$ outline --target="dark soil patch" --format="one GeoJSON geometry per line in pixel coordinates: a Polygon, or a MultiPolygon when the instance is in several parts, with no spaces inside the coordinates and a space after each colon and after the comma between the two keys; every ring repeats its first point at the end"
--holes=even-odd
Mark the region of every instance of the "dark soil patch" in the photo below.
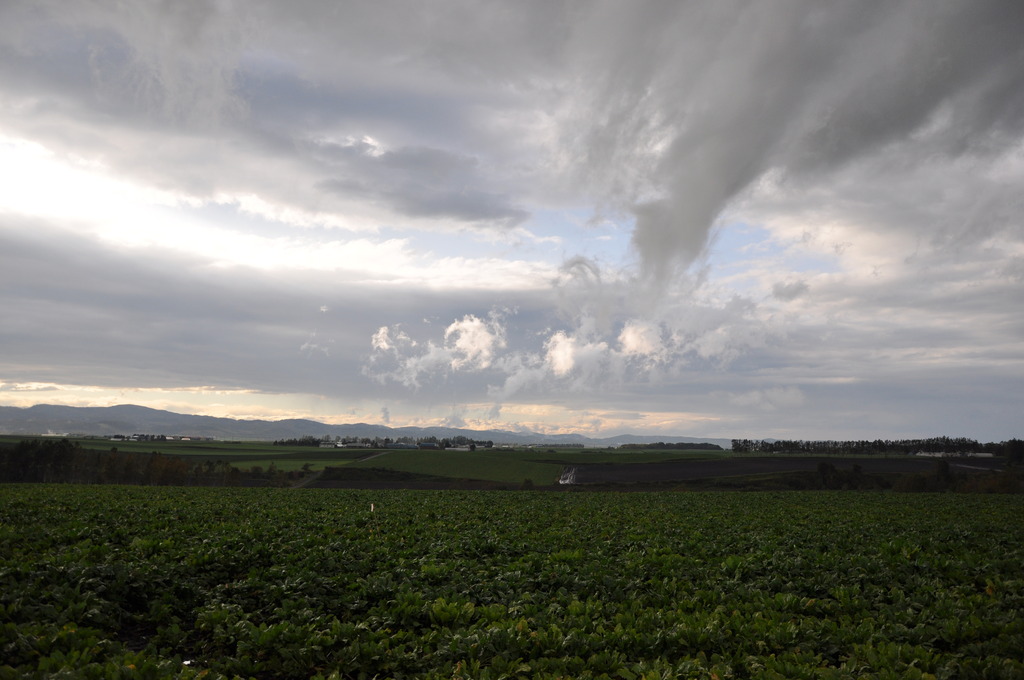
{"type": "Polygon", "coordinates": [[[483,480],[461,479],[420,474],[380,468],[327,467],[319,478],[306,486],[306,488],[398,489],[459,489],[498,490],[516,488],[507,484],[483,480]]]}
{"type": "MultiPolygon", "coordinates": [[[[646,463],[602,463],[566,465],[576,469],[575,484],[533,488],[539,491],[557,491],[774,490],[823,488],[818,466],[824,463],[839,471],[850,472],[859,467],[859,473],[854,474],[855,488],[888,488],[892,482],[904,475],[935,476],[937,459],[921,457],[880,457],[876,458],[838,457],[765,456],[703,459],[681,459],[646,463]]],[[[379,468],[345,467],[326,468],[320,477],[303,486],[310,488],[361,489],[413,489],[516,490],[521,486],[500,482],[434,476],[379,468]]],[[[957,474],[983,474],[1001,469],[1006,462],[1000,459],[946,458],[951,470],[957,474]]]]}
{"type": "MultiPolygon", "coordinates": [[[[933,472],[936,464],[935,459],[910,457],[888,458],[780,457],[746,457],[625,464],[613,463],[576,466],[576,484],[636,483],[657,484],[726,477],[744,477],[785,473],[816,472],[821,463],[829,464],[840,470],[852,470],[856,464],[867,475],[891,475],[933,472]]],[[[961,468],[960,464],[976,466],[983,471],[999,467],[992,459],[963,458],[959,459],[946,459],[956,471],[965,471],[971,468],[961,468]]]]}

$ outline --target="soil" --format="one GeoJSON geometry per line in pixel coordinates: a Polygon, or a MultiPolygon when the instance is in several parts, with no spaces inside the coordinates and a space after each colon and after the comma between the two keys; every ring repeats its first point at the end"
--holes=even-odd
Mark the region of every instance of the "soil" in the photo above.
{"type": "MultiPolygon", "coordinates": [[[[728,478],[737,478],[737,488],[763,488],[758,485],[747,484],[744,479],[764,475],[817,473],[820,463],[827,463],[839,470],[851,470],[858,465],[864,475],[892,476],[917,473],[927,475],[935,472],[936,459],[923,457],[867,458],[776,456],[707,459],[703,460],[682,459],[674,461],[645,463],[602,463],[575,465],[575,484],[549,487],[537,486],[536,490],[575,491],[605,489],[636,490],[670,488],[675,484],[716,480],[714,488],[729,488],[728,478]]],[[[517,485],[481,480],[446,478],[374,468],[341,468],[329,468],[303,485],[309,488],[364,489],[449,489],[504,490],[519,489],[517,485]]],[[[969,458],[946,458],[952,472],[965,473],[994,471],[1003,468],[1004,461],[997,459],[969,458]]]]}
{"type": "Polygon", "coordinates": [[[425,475],[378,468],[327,467],[320,475],[303,486],[307,488],[365,489],[468,489],[489,490],[515,488],[505,484],[483,480],[461,479],[425,475]]]}
{"type": "MultiPolygon", "coordinates": [[[[827,463],[840,470],[850,470],[858,464],[864,474],[899,474],[932,472],[935,467],[935,459],[919,457],[880,458],[863,458],[778,456],[774,457],[745,457],[630,464],[613,463],[576,466],[576,482],[580,484],[631,483],[648,483],[697,480],[711,478],[817,471],[819,464],[827,463]]],[[[954,470],[960,471],[964,464],[993,470],[1000,465],[998,460],[967,458],[963,459],[947,459],[954,470]]]]}

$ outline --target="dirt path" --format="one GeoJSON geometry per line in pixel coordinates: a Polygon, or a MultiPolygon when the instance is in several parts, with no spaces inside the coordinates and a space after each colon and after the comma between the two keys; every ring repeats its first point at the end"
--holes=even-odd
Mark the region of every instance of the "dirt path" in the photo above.
{"type": "Polygon", "coordinates": [[[392,452],[386,450],[384,451],[380,451],[363,458],[358,459],[360,462],[369,460],[383,456],[392,452]]]}
{"type": "MultiPolygon", "coordinates": [[[[326,470],[326,466],[325,468],[313,474],[306,477],[292,485],[292,488],[300,488],[317,487],[321,486],[320,481],[326,470]]],[[[360,461],[370,460],[390,453],[390,451],[379,451],[363,458],[357,459],[360,461]]]]}
{"type": "Polygon", "coordinates": [[[291,488],[306,488],[316,483],[324,473],[323,469],[313,474],[305,477],[294,484],[293,484],[291,488]]]}

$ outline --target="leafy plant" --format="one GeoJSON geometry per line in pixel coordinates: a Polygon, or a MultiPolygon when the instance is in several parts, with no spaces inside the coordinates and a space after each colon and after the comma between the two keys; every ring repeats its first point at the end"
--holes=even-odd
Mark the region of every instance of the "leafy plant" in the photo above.
{"type": "Polygon", "coordinates": [[[789,493],[544,493],[172,488],[0,485],[0,678],[70,675],[85,677],[464,678],[670,678],[1023,677],[1024,533],[1014,497],[811,492],[789,493]]]}

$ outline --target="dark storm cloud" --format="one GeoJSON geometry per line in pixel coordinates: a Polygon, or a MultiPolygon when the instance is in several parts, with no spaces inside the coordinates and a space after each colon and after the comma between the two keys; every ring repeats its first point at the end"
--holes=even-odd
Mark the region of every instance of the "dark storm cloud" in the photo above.
{"type": "Polygon", "coordinates": [[[774,297],[787,301],[792,300],[806,293],[809,287],[805,281],[794,281],[792,282],[779,282],[774,285],[772,289],[772,293],[774,297]]]}
{"type": "Polygon", "coordinates": [[[423,82],[379,82],[367,76],[369,64],[340,68],[316,83],[308,80],[308,64],[268,62],[242,53],[255,35],[267,35],[256,7],[244,25],[219,36],[215,27],[229,18],[221,12],[191,12],[140,4],[136,12],[121,14],[101,2],[77,8],[68,18],[40,10],[13,14],[27,27],[28,37],[9,33],[0,46],[10,59],[0,75],[7,90],[21,95],[10,122],[51,139],[80,154],[87,150],[122,169],[202,196],[225,192],[254,193],[303,210],[314,201],[331,210],[348,211],[331,196],[370,201],[403,216],[515,225],[529,214],[495,185],[496,169],[482,166],[471,141],[482,134],[471,113],[474,107],[493,107],[512,102],[506,94],[479,93],[467,87],[431,87],[423,82]],[[306,153],[341,129],[355,135],[377,134],[400,144],[379,156],[349,154],[347,172],[339,177],[337,163],[325,162],[325,153],[306,153]],[[140,136],[158,134],[161,128],[179,143],[142,146],[140,136]],[[235,144],[207,144],[206,136],[234,137],[235,144]],[[74,133],[61,133],[61,121],[68,116],[76,120],[74,133]],[[291,179],[283,183],[269,173],[273,169],[291,179]],[[145,18],[167,27],[155,32],[145,18]],[[39,97],[42,88],[50,89],[45,102],[39,97]],[[451,147],[423,146],[423,140],[451,147]]]}
{"type": "Polygon", "coordinates": [[[648,3],[643,10],[612,6],[591,15],[588,28],[607,40],[599,46],[582,31],[577,59],[602,65],[607,71],[590,70],[581,116],[593,110],[597,124],[584,125],[579,146],[588,159],[587,168],[619,204],[637,217],[633,241],[651,276],[662,281],[698,256],[716,219],[740,193],[766,172],[780,170],[827,189],[829,172],[894,145],[922,163],[937,152],[947,155],[1003,153],[1001,142],[1018,138],[1022,127],[1022,73],[1024,12],[1015,1],[862,3],[835,7],[803,2],[735,3],[648,3]]]}
{"type": "MultiPolygon", "coordinates": [[[[46,224],[20,224],[22,228],[5,236],[2,256],[5,282],[4,305],[19,321],[4,328],[4,372],[7,377],[93,384],[196,385],[214,379],[233,385],[248,384],[270,385],[271,366],[259,367],[268,353],[280,356],[283,343],[297,345],[300,333],[292,294],[222,275],[187,257],[149,251],[133,253],[98,247],[90,240],[46,228],[46,224]]],[[[3,220],[4,227],[18,226],[8,217],[3,220]]]]}
{"type": "MultiPolygon", "coordinates": [[[[237,92],[247,104],[252,125],[269,130],[283,130],[297,136],[309,135],[325,129],[350,129],[372,134],[407,135],[409,127],[415,126],[417,140],[431,140],[435,143],[461,143],[466,133],[472,132],[476,124],[470,107],[483,105],[495,96],[488,93],[453,91],[446,88],[429,88],[422,83],[416,84],[380,82],[367,77],[371,64],[360,65],[365,72],[353,71],[351,66],[341,68],[323,81],[311,81],[296,63],[267,62],[251,55],[242,60],[236,75],[237,92]]],[[[512,103],[508,95],[496,98],[506,104],[512,103]]]]}
{"type": "Polygon", "coordinates": [[[329,171],[345,173],[344,179],[325,180],[321,185],[331,191],[351,197],[364,197],[384,201],[402,214],[415,217],[446,217],[470,222],[489,221],[514,225],[525,220],[529,214],[508,204],[511,198],[474,187],[479,162],[475,158],[428,147],[415,147],[381,151],[367,141],[361,140],[345,145],[326,143],[311,145],[311,155],[321,161],[329,171]]]}
{"type": "MultiPolygon", "coordinates": [[[[309,292],[298,286],[280,286],[252,272],[216,271],[187,256],[148,251],[126,252],[98,247],[90,241],[42,225],[21,223],[23,228],[5,237],[2,259],[5,282],[2,305],[18,320],[3,329],[3,371],[7,379],[42,380],[88,384],[129,384],[147,386],[182,386],[210,384],[271,390],[302,387],[298,349],[315,317],[300,313],[309,292]]],[[[341,344],[340,353],[354,349],[341,344]]],[[[6,217],[4,227],[16,226],[6,217]]]]}
{"type": "Polygon", "coordinates": [[[1024,73],[1019,67],[1024,51],[1020,38],[1024,25],[1024,12],[1017,3],[1002,1],[970,3],[904,3],[887,7],[856,45],[850,55],[861,68],[837,67],[833,89],[818,101],[817,125],[806,133],[806,157],[796,160],[799,168],[804,160],[812,170],[846,161],[889,142],[910,141],[905,138],[919,130],[926,152],[938,151],[953,155],[975,152],[988,154],[1002,150],[990,145],[1015,139],[1024,127],[1024,73]]]}
{"type": "MultiPolygon", "coordinates": [[[[1013,0],[870,3],[826,7],[798,0],[763,3],[600,3],[482,4],[471,11],[458,3],[436,3],[428,10],[397,2],[340,9],[309,1],[283,9],[254,5],[241,13],[201,3],[185,8],[157,3],[124,13],[103,2],[82,3],[66,13],[50,5],[8,7],[7,39],[8,83],[48,82],[63,93],[68,114],[96,108],[110,114],[151,116],[173,125],[218,121],[302,144],[342,129],[353,135],[388,133],[397,143],[391,153],[419,147],[478,162],[463,169],[469,182],[442,187],[406,166],[375,172],[370,189],[375,200],[403,215],[509,224],[523,221],[529,211],[500,186],[563,185],[565,176],[577,177],[581,193],[635,218],[633,243],[649,275],[662,283],[701,254],[715,220],[757,179],[773,169],[793,175],[798,190],[812,180],[822,188],[834,169],[898,144],[904,159],[997,154],[1019,136],[1024,119],[1024,70],[1019,69],[1024,13],[1013,0]],[[533,111],[545,107],[559,127],[551,155],[514,180],[489,155],[509,152],[512,145],[481,124],[488,117],[533,111]],[[284,61],[266,58],[274,47],[284,51],[284,61]],[[564,177],[544,175],[562,168],[564,177]]],[[[255,188],[295,204],[347,188],[367,189],[357,178],[325,176],[303,156],[280,156],[281,170],[309,175],[287,190],[232,169],[249,163],[242,153],[214,164],[228,189],[255,188]]],[[[165,162],[163,172],[174,176],[177,164],[165,162]]]]}

